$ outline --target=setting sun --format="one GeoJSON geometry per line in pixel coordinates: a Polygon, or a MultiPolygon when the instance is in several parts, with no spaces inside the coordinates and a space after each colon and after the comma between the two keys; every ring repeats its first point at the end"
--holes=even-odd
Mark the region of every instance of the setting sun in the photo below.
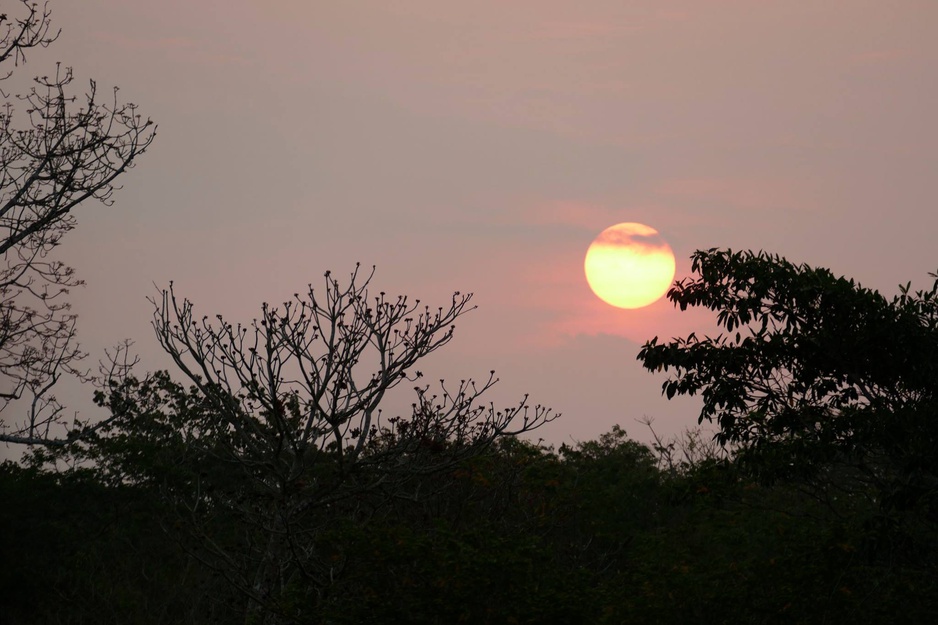
{"type": "Polygon", "coordinates": [[[638,223],[619,223],[603,231],[593,242],[588,249],[584,263],[585,274],[590,287],[597,296],[608,304],[621,308],[632,309],[647,306],[662,297],[666,292],[675,274],[675,260],[671,248],[654,228],[638,223]]]}

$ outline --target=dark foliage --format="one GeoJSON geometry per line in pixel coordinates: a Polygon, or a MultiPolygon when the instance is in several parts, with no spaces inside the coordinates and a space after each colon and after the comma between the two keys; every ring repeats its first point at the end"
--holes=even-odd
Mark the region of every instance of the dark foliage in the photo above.
{"type": "Polygon", "coordinates": [[[152,492],[140,488],[103,484],[95,473],[81,469],[59,474],[27,469],[8,462],[0,465],[0,551],[3,555],[3,565],[0,569],[0,621],[5,625],[45,623],[160,624],[221,622],[232,615],[226,607],[227,589],[179,549],[171,534],[165,531],[166,512],[152,492]]]}
{"type": "MultiPolygon", "coordinates": [[[[676,472],[658,470],[650,450],[626,438],[620,429],[598,440],[555,452],[510,439],[451,470],[422,477],[410,498],[383,500],[380,506],[341,506],[326,530],[317,534],[315,548],[327,567],[329,582],[313,593],[301,583],[288,587],[277,604],[284,623],[866,623],[923,622],[938,605],[938,574],[899,555],[911,538],[922,551],[924,526],[881,527],[871,524],[876,508],[859,499],[850,517],[793,484],[760,485],[729,460],[710,459],[676,472]]],[[[177,513],[164,507],[148,488],[106,484],[86,471],[53,475],[6,465],[2,482],[7,514],[3,518],[8,581],[23,591],[5,595],[5,613],[29,623],[93,622],[192,623],[231,622],[243,603],[214,567],[205,567],[187,555],[189,534],[176,525],[177,513]]],[[[239,532],[238,517],[218,515],[211,536],[229,547],[252,538],[239,532]]]]}
{"type": "Polygon", "coordinates": [[[938,280],[929,291],[911,292],[907,284],[892,301],[828,270],[793,264],[775,255],[712,249],[694,254],[692,267],[698,276],[678,283],[667,295],[681,309],[700,305],[716,312],[721,333],[714,337],[692,335],[663,344],[656,339],[645,344],[638,356],[648,370],[676,372],[662,385],[665,396],[700,394],[704,404],[698,420],[717,421],[719,441],[737,444],[741,459],[764,478],[816,477],[824,483],[835,470],[841,485],[877,498],[888,508],[925,507],[938,515],[938,422],[935,417],[938,399],[938,280]]]}
{"type": "Polygon", "coordinates": [[[34,468],[3,465],[0,485],[4,587],[21,589],[4,595],[0,611],[11,623],[139,622],[144,623],[564,623],[747,623],[872,624],[929,622],[938,608],[938,535],[934,507],[932,347],[935,291],[902,294],[891,302],[842,278],[767,255],[710,250],[694,257],[700,279],[680,283],[669,295],[677,304],[713,307],[728,336],[647,343],[641,355],[647,367],[677,371],[665,384],[665,393],[701,393],[706,403],[701,419],[715,418],[733,454],[707,444],[698,432],[646,448],[617,428],[596,440],[551,450],[508,436],[488,437],[482,445],[432,428],[431,409],[369,432],[350,464],[340,445],[314,438],[297,464],[296,424],[303,422],[300,398],[264,396],[267,406],[219,402],[219,387],[185,389],[164,373],[125,379],[98,398],[120,417],[67,451],[46,449],[33,454],[34,468]],[[243,571],[277,571],[276,592],[246,607],[243,571]],[[77,461],[87,467],[56,472],[38,468],[77,461]],[[235,425],[256,428],[246,439],[235,425]]]}

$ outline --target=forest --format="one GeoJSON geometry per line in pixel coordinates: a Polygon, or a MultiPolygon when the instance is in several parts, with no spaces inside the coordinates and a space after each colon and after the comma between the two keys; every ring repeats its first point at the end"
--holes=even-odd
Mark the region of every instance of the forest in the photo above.
{"type": "MultiPolygon", "coordinates": [[[[692,276],[675,283],[666,297],[679,309],[702,308],[714,313],[718,334],[647,341],[634,356],[662,385],[663,397],[696,396],[703,406],[680,437],[657,437],[652,421],[621,424],[595,440],[552,447],[535,441],[538,428],[559,416],[524,397],[498,408],[483,397],[498,379],[427,382],[420,365],[451,341],[456,323],[473,309],[472,295],[457,293],[441,307],[376,290],[368,269],[324,278],[280,305],[262,304],[257,318],[246,324],[203,313],[171,283],[152,298],[152,332],[173,368],[141,373],[127,342],[109,351],[95,374],[77,340],[77,318],[68,304],[69,290],[82,285],[72,268],[53,258],[56,246],[76,225],[74,210],[89,203],[111,204],[119,184],[155,139],[155,125],[132,105],[90,89],[76,97],[71,71],[62,67],[19,97],[0,89],[8,104],[0,115],[0,414],[0,442],[22,451],[21,459],[0,464],[0,624],[94,624],[585,623],[929,623],[938,606],[938,279],[927,290],[905,285],[891,299],[850,279],[767,252],[713,248],[693,253],[692,276]],[[98,409],[95,418],[74,418],[54,389],[63,376],[83,380],[98,409]],[[403,415],[382,412],[390,393],[412,387],[414,403],[403,415]],[[654,444],[640,444],[625,430],[650,429],[654,444]]],[[[50,46],[57,38],[47,7],[22,1],[15,16],[0,13],[0,63],[13,74],[32,48],[50,46]]]]}
{"type": "MultiPolygon", "coordinates": [[[[735,460],[720,457],[706,442],[692,436],[657,452],[629,440],[620,429],[594,441],[554,451],[508,437],[472,460],[414,481],[412,498],[378,502],[350,500],[317,510],[303,529],[315,533],[308,546],[317,552],[316,562],[266,606],[274,616],[256,622],[327,623],[791,623],[867,623],[926,622],[936,608],[935,519],[924,495],[917,501],[878,501],[872,492],[849,492],[845,480],[760,482],[735,460]]],[[[2,609],[6,623],[212,623],[245,621],[246,596],[229,577],[258,528],[245,526],[238,515],[204,511],[211,528],[192,533],[190,512],[166,503],[159,484],[119,483],[92,468],[57,472],[5,463],[0,474],[5,588],[2,609]],[[205,558],[200,539],[238,555],[222,566],[205,558]]],[[[151,448],[148,463],[161,455],[151,448]]]]}
{"type": "MultiPolygon", "coordinates": [[[[275,380],[246,376],[244,398],[224,390],[224,364],[239,358],[216,356],[215,382],[181,385],[167,371],[115,381],[97,399],[114,419],[67,445],[36,445],[23,463],[2,465],[4,584],[3,612],[8,623],[741,623],[870,623],[925,622],[938,606],[934,351],[938,347],[936,287],[887,299],[842,277],[767,254],[713,249],[694,255],[695,277],[676,284],[668,296],[678,306],[708,306],[726,331],[715,337],[646,342],[638,357],[648,370],[669,372],[664,395],[699,393],[705,402],[699,418],[719,425],[717,438],[689,428],[680,438],[641,445],[618,427],[594,441],[552,448],[530,442],[506,428],[520,419],[521,434],[552,417],[548,411],[496,413],[468,409],[464,393],[424,397],[409,418],[362,426],[368,406],[313,417],[309,399],[296,389],[262,390],[275,380]]],[[[331,405],[348,400],[352,378],[332,372],[331,405]]],[[[254,328],[290,334],[290,325],[267,307],[268,319],[254,328]]],[[[233,347],[215,329],[198,335],[216,349],[233,347]]],[[[323,351],[321,379],[348,341],[323,351]]],[[[187,354],[211,360],[213,351],[190,341],[187,354]]],[[[186,303],[155,312],[186,317],[186,303]]],[[[367,308],[355,318],[393,319],[367,308]]],[[[186,324],[156,325],[184,334],[186,324]]],[[[426,336],[407,345],[433,345],[426,336]]]]}

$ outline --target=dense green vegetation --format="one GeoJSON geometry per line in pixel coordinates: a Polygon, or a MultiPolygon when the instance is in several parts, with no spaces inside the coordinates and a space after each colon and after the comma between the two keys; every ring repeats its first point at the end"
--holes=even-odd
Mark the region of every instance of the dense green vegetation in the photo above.
{"type": "MultiPolygon", "coordinates": [[[[663,384],[664,395],[702,393],[701,417],[720,426],[715,442],[693,430],[678,440],[639,444],[618,427],[598,440],[555,449],[536,446],[511,434],[504,414],[474,411],[457,397],[437,398],[419,386],[413,415],[332,436],[324,425],[356,423],[358,408],[340,419],[320,411],[296,389],[267,393],[249,382],[240,396],[192,375],[189,389],[164,372],[115,380],[97,401],[113,415],[106,425],[68,446],[36,447],[22,466],[5,463],[0,472],[4,588],[0,612],[8,623],[868,623],[927,622],[938,607],[938,538],[934,355],[938,345],[936,289],[912,293],[906,286],[892,302],[841,277],[765,254],[710,250],[694,255],[696,278],[677,284],[668,295],[678,306],[709,306],[726,332],[715,337],[648,341],[638,356],[647,368],[672,374],[663,384]]],[[[294,337],[297,330],[269,308],[254,329],[269,345],[272,329],[294,337]]],[[[329,286],[333,304],[366,301],[355,289],[345,292],[329,286]]],[[[339,374],[334,396],[347,398],[351,375],[339,374]]],[[[377,314],[363,307],[341,331],[377,314]]],[[[348,353],[340,340],[324,353],[348,353]]]]}
{"type": "MultiPolygon", "coordinates": [[[[792,483],[764,486],[741,473],[733,462],[713,458],[668,470],[649,449],[630,440],[619,430],[596,441],[554,452],[508,438],[488,453],[447,472],[425,477],[413,497],[363,512],[351,506],[317,538],[317,547],[330,567],[328,581],[299,585],[278,604],[279,611],[298,623],[791,623],[866,623],[923,622],[938,605],[938,587],[929,519],[916,512],[889,513],[866,501],[843,506],[821,499],[792,483]]],[[[1,609],[7,623],[211,623],[243,620],[245,599],[218,569],[203,564],[180,515],[161,498],[157,485],[105,485],[89,470],[52,474],[5,464],[0,474],[5,588],[1,609]]],[[[213,540],[241,541],[239,518],[216,519],[213,540]]]]}

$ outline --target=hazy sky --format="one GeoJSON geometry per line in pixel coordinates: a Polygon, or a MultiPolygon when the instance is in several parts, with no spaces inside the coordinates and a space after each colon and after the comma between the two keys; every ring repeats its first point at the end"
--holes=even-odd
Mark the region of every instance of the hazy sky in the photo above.
{"type": "Polygon", "coordinates": [[[264,0],[52,0],[53,18],[64,33],[54,47],[29,59],[24,74],[48,74],[55,58],[133,102],[160,125],[155,144],[123,182],[115,207],[85,206],[62,254],[89,284],[74,297],[84,345],[95,353],[127,336],[136,340],[146,369],[165,366],[152,335],[148,297],[170,280],[204,312],[249,321],[264,300],[279,303],[330,269],[342,277],[359,262],[377,266],[376,287],[444,304],[453,290],[472,291],[479,308],[462,320],[453,343],[422,368],[432,377],[483,377],[494,367],[502,380],[493,396],[500,404],[524,393],[564,414],[540,434],[552,442],[590,439],[619,423],[641,440],[647,437],[634,419],[651,416],[664,434],[696,423],[697,401],[667,401],[659,395],[663,377],[646,373],[634,359],[642,341],[712,327],[709,315],[675,312],[666,300],[639,311],[614,310],[591,293],[581,272],[585,251],[598,232],[618,222],[639,221],[658,229],[678,256],[677,277],[686,276],[693,250],[718,246],[766,250],[845,274],[892,296],[899,282],[929,283],[928,272],[937,270],[938,2],[922,1],[490,0],[443,2],[436,0],[264,0]]]}

